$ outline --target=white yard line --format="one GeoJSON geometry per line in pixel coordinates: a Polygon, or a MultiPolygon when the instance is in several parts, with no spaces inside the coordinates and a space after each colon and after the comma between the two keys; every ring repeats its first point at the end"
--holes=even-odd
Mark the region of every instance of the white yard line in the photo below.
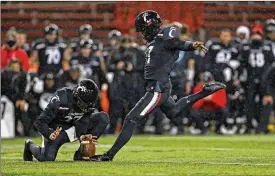
{"type": "MultiPolygon", "coordinates": [[[[245,150],[246,151],[255,151],[260,150],[275,151],[275,149],[264,149],[258,148],[260,149],[242,148],[205,148],[207,147],[202,148],[184,147],[168,148],[161,146],[154,146],[154,149],[150,149],[150,147],[145,147],[141,145],[130,145],[123,148],[128,149],[134,149],[142,151],[159,151],[180,150],[178,151],[187,150],[192,150],[217,151],[233,151],[237,150],[241,151],[245,150]],[[148,149],[145,149],[146,148],[148,149]]],[[[23,149],[24,145],[20,145],[16,144],[18,145],[3,145],[1,149],[23,149]]],[[[66,144],[61,148],[75,148],[79,147],[79,144],[75,143],[76,144],[66,144]]],[[[111,148],[112,146],[112,144],[101,144],[97,145],[97,148],[111,148]]]]}
{"type": "MultiPolygon", "coordinates": [[[[232,162],[200,162],[189,162],[179,161],[177,162],[163,161],[163,163],[186,164],[191,164],[189,165],[197,164],[214,165],[233,165],[250,166],[275,166],[275,164],[265,163],[250,163],[234,162],[230,163],[232,162]]],[[[22,157],[1,157],[2,160],[9,160],[9,162],[15,162],[22,161],[22,157]]],[[[67,159],[61,160],[57,159],[58,162],[67,161],[74,161],[71,159],[67,159]]],[[[158,161],[148,161],[148,163],[161,163],[158,161]]],[[[123,161],[118,161],[121,163],[123,163],[123,161]]],[[[245,157],[240,157],[243,158],[245,157]]],[[[129,161],[124,161],[127,162],[129,161]]],[[[37,162],[36,160],[35,162],[37,162]]]]}

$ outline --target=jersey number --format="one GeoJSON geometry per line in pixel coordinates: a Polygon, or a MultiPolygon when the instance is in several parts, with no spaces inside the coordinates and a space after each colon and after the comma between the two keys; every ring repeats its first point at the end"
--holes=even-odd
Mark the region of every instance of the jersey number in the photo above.
{"type": "Polygon", "coordinates": [[[252,67],[263,67],[265,63],[264,56],[262,53],[251,53],[249,57],[249,62],[252,67]]]}
{"type": "Polygon", "coordinates": [[[227,54],[223,52],[219,52],[218,54],[217,52],[216,59],[216,63],[228,63],[231,58],[231,54],[229,53],[227,53],[227,54]]]}
{"type": "Polygon", "coordinates": [[[1,119],[5,118],[4,117],[5,110],[6,106],[6,102],[1,102],[1,119]]]}
{"type": "Polygon", "coordinates": [[[150,46],[150,48],[149,46],[146,52],[146,61],[148,65],[150,62],[151,56],[150,56],[152,49],[153,51],[154,46],[150,46]]]}
{"type": "Polygon", "coordinates": [[[45,53],[47,56],[47,64],[59,64],[59,63],[61,59],[61,55],[59,50],[57,49],[47,49],[45,53]]]}

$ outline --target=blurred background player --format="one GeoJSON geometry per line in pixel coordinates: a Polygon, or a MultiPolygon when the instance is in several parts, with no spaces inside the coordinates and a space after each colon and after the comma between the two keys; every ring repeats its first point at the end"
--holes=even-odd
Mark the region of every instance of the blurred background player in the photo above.
{"type": "Polygon", "coordinates": [[[242,51],[241,55],[242,61],[242,66],[247,68],[248,76],[247,99],[245,108],[246,112],[247,122],[247,133],[250,133],[256,124],[252,124],[254,118],[258,123],[262,115],[262,105],[261,101],[263,94],[263,90],[261,86],[262,77],[264,72],[272,63],[275,59],[273,54],[270,45],[265,43],[263,38],[264,36],[263,30],[260,28],[253,28],[250,42],[242,47],[242,51]]]}
{"type": "Polygon", "coordinates": [[[33,67],[37,67],[38,73],[40,75],[47,72],[51,72],[55,74],[56,74],[62,69],[62,65],[64,60],[64,53],[67,47],[67,44],[62,40],[58,37],[59,26],[58,28],[58,26],[54,24],[49,24],[51,25],[46,26],[44,30],[44,38],[42,38],[34,42],[32,46],[32,50],[30,59],[33,66],[33,67]]]}
{"type": "MultiPolygon", "coordinates": [[[[192,109],[190,113],[191,119],[193,119],[196,125],[196,128],[199,129],[199,134],[203,134],[204,135],[208,133],[210,125],[209,121],[214,120],[215,120],[215,133],[220,134],[221,134],[220,127],[225,124],[225,121],[229,114],[228,110],[226,106],[227,102],[227,97],[225,89],[218,91],[213,94],[206,97],[196,102],[192,107],[192,109]]],[[[197,92],[202,90],[204,84],[207,84],[215,82],[213,75],[209,72],[205,72],[202,77],[202,78],[201,82],[194,87],[193,93],[197,93],[197,92]]]]}

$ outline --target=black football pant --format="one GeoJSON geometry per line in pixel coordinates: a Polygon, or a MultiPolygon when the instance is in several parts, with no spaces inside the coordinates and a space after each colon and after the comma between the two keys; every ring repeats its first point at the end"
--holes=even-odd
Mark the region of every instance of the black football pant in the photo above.
{"type": "Polygon", "coordinates": [[[245,110],[247,121],[247,126],[248,130],[249,130],[253,129],[252,120],[253,118],[257,120],[258,120],[262,110],[261,94],[262,92],[260,83],[255,83],[252,81],[251,81],[248,86],[247,91],[247,99],[245,105],[245,110]],[[259,96],[259,102],[256,102],[256,96],[259,96]]]}
{"type": "MultiPolygon", "coordinates": [[[[88,114],[80,119],[75,126],[77,134],[82,135],[86,134],[90,134],[99,138],[104,132],[109,122],[109,117],[106,113],[102,112],[98,112],[100,113],[96,113],[88,114]]],[[[66,132],[62,130],[55,140],[50,140],[43,137],[43,140],[42,147],[35,145],[37,144],[32,144],[30,145],[30,149],[34,157],[39,161],[55,161],[59,148],[64,144],[68,142],[70,142],[66,132]]]]}
{"type": "Polygon", "coordinates": [[[175,103],[169,92],[162,93],[158,92],[146,92],[145,94],[139,101],[135,106],[127,115],[125,119],[124,124],[120,133],[120,134],[111,149],[107,153],[109,157],[113,158],[118,151],[129,141],[133,133],[135,126],[144,118],[149,114],[156,108],[159,107],[174,124],[178,124],[180,118],[177,118],[178,115],[187,108],[190,108],[196,101],[209,95],[209,93],[205,91],[202,91],[195,94],[181,98],[177,103],[175,103]]]}

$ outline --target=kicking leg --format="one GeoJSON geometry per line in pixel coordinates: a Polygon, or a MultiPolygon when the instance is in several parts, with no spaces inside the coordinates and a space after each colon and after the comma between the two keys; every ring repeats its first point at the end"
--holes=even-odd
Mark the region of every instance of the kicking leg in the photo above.
{"type": "Polygon", "coordinates": [[[161,107],[161,108],[170,119],[175,118],[181,113],[184,109],[189,108],[196,102],[201,99],[210,95],[217,91],[225,88],[226,87],[223,83],[215,82],[217,83],[206,84],[204,85],[203,90],[195,94],[192,94],[188,96],[182,98],[178,101],[175,103],[172,97],[169,98],[161,107]]]}

